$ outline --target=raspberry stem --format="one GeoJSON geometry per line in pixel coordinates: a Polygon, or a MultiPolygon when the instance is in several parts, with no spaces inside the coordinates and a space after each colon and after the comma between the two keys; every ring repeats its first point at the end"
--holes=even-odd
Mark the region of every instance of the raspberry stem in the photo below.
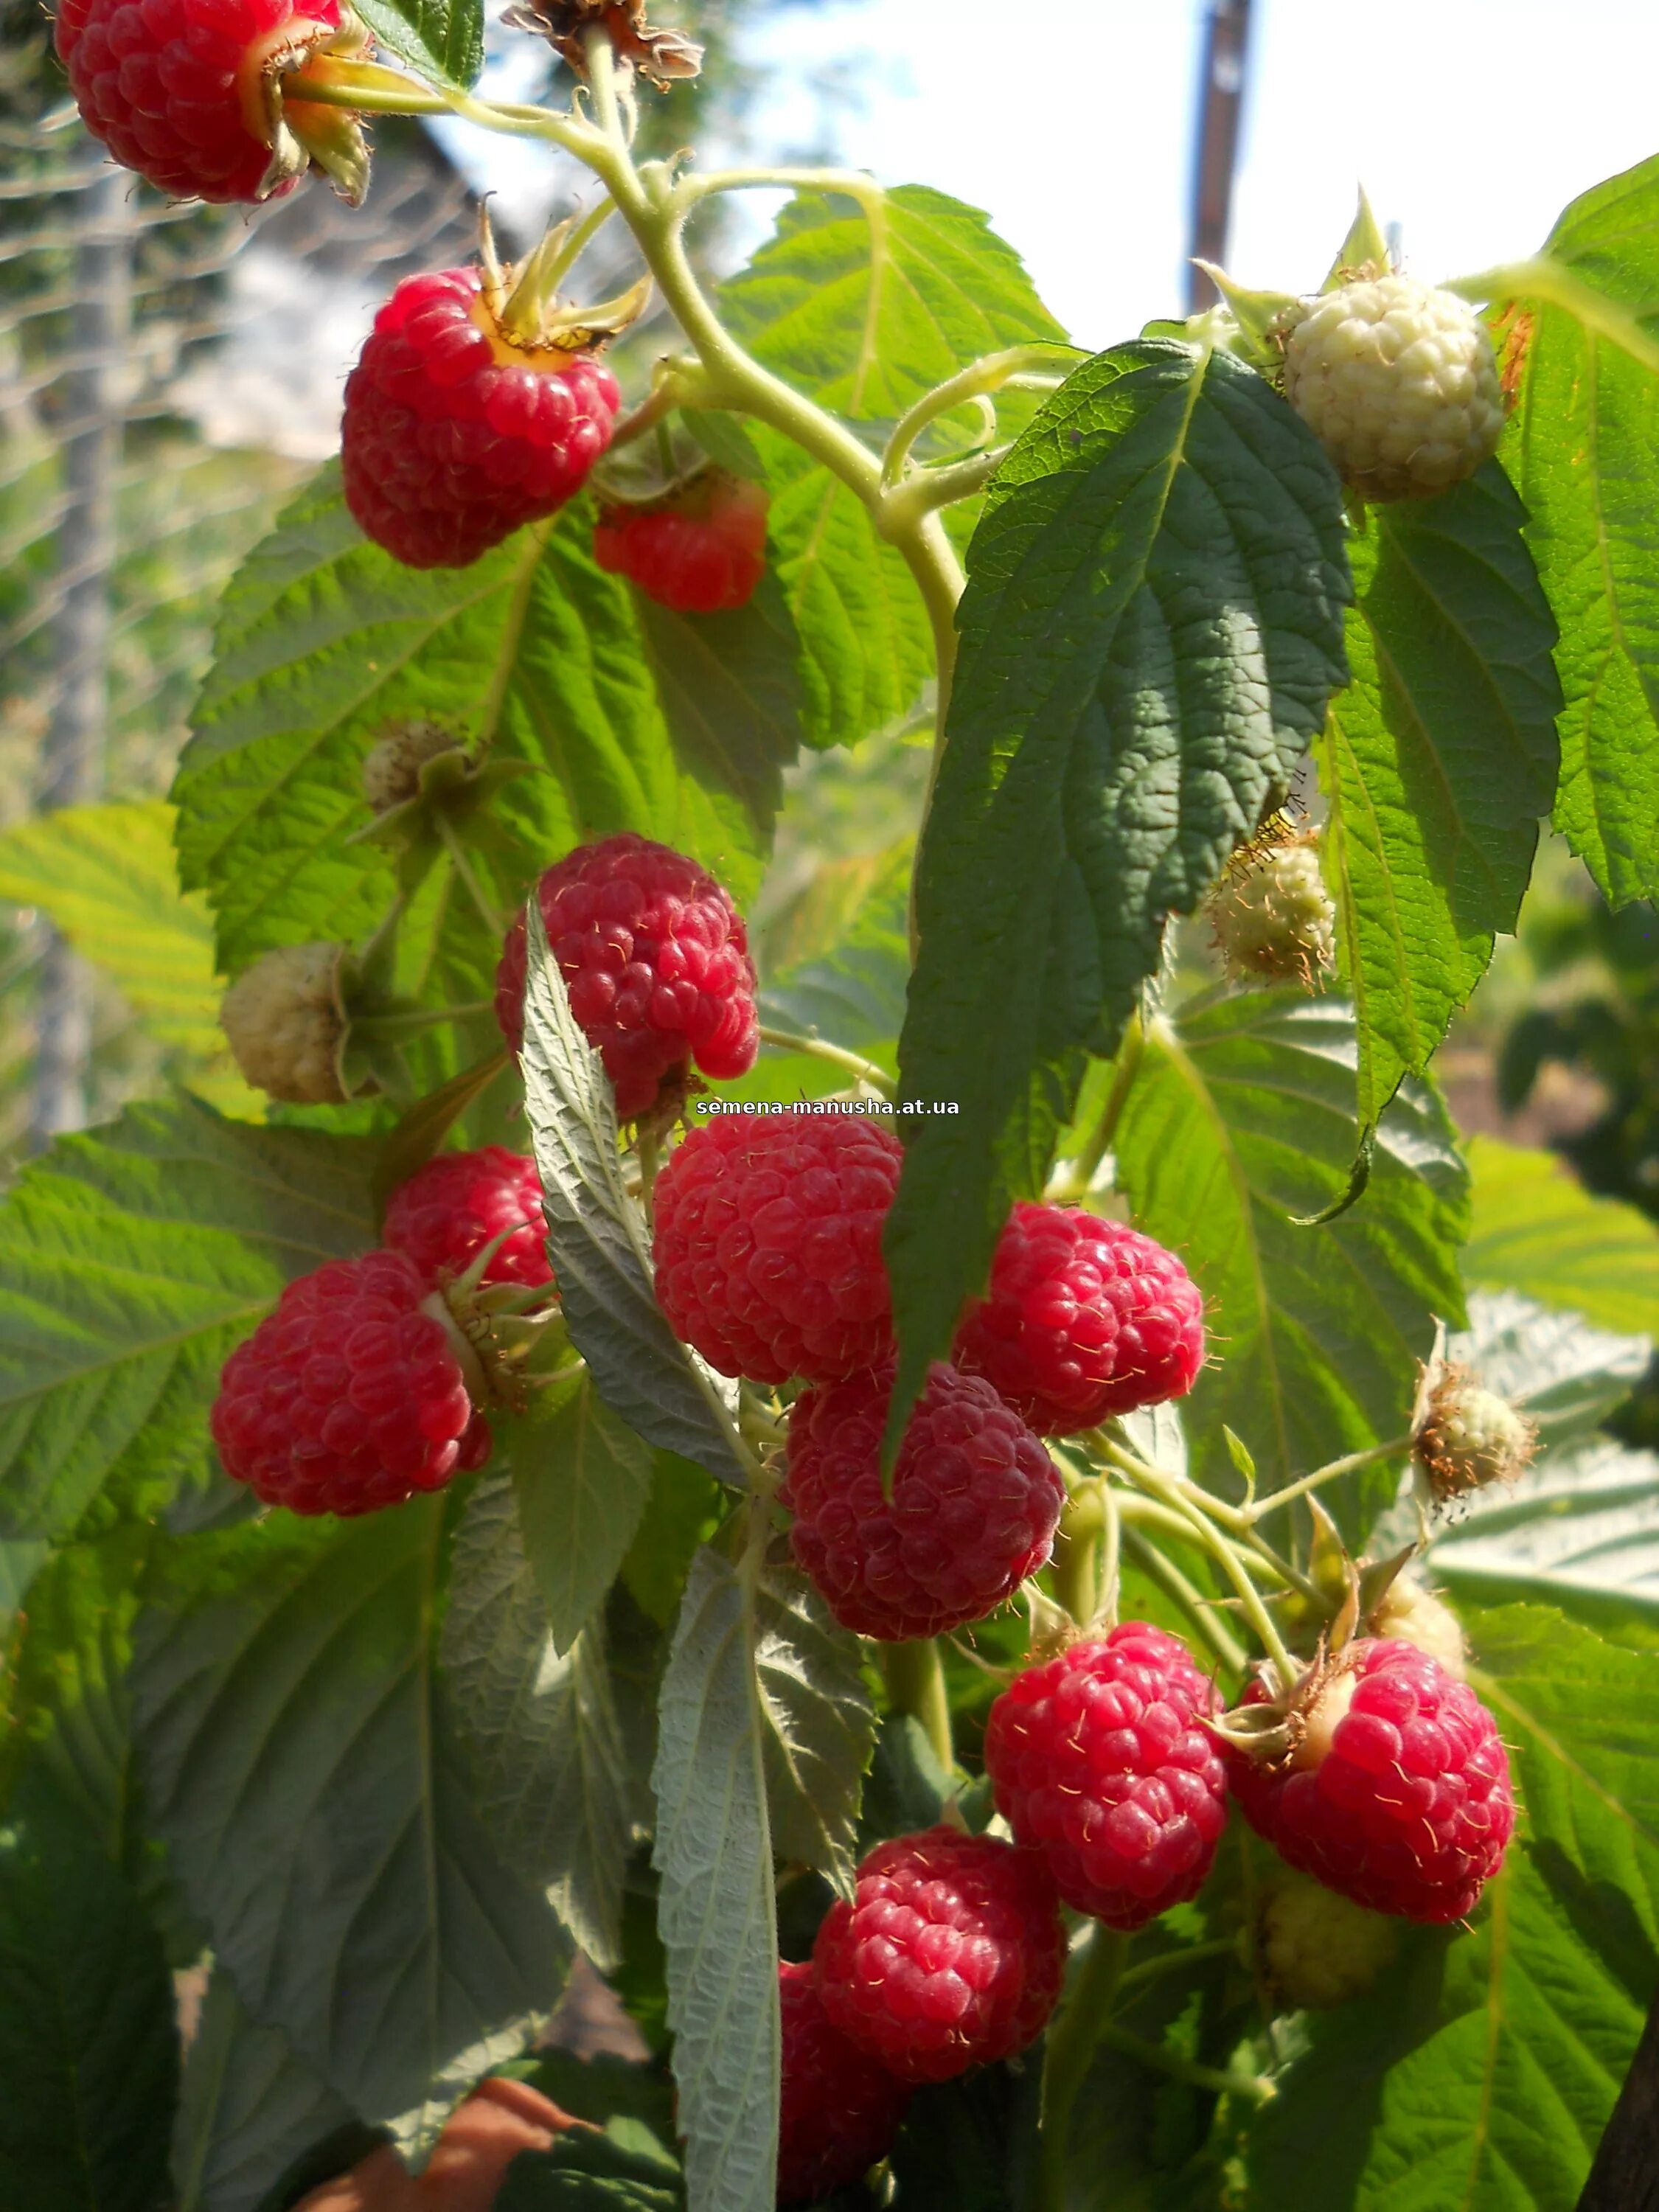
{"type": "Polygon", "coordinates": [[[907,460],[919,436],[933,421],[981,396],[995,392],[1019,372],[1032,368],[1052,367],[1057,353],[1080,359],[1076,349],[1056,342],[1024,345],[983,356],[922,396],[900,418],[890,437],[883,457],[881,479],[884,489],[897,488],[904,476],[907,460]]]}
{"type": "Polygon", "coordinates": [[[817,1057],[849,1073],[890,1100],[895,1096],[896,1087],[893,1080],[879,1066],[817,1036],[815,1033],[799,1033],[763,1024],[758,1032],[761,1042],[782,1050],[817,1057]]]}
{"type": "Polygon", "coordinates": [[[1104,2033],[1127,1959],[1129,1937],[1097,1923],[1084,1947],[1082,1959],[1060,2015],[1048,2036],[1042,2088],[1041,2129],[1034,2203],[1036,2212],[1064,2212],[1066,2156],[1072,2114],[1095,2051],[1104,2033]]]}
{"type": "Polygon", "coordinates": [[[1248,1670],[1249,1654],[1215,1612],[1212,1601],[1207,1601],[1161,1548],[1141,1534],[1135,1522],[1163,1510],[1138,1499],[1119,1500],[1124,1526],[1122,1538],[1124,1550],[1139,1568],[1178,1606],[1226,1668],[1240,1677],[1248,1670]]]}
{"type": "Polygon", "coordinates": [[[938,1639],[929,1638],[884,1644],[881,1654],[884,1677],[893,1711],[915,1717],[921,1724],[945,1773],[954,1772],[956,1765],[950,1705],[938,1639]]]}
{"type": "Polygon", "coordinates": [[[1102,2029],[1097,2039],[1117,2051],[1190,2085],[1218,2094],[1241,2096],[1258,2104],[1271,2101],[1278,2094],[1276,2084],[1265,2076],[1207,2067],[1108,2023],[1102,2029]]]}
{"type": "Polygon", "coordinates": [[[1409,1434],[1367,1448],[1328,1463],[1239,1511],[1244,1528],[1248,1531],[1269,1513],[1334,1480],[1389,1458],[1401,1456],[1410,1451],[1412,1440],[1409,1434]]]}

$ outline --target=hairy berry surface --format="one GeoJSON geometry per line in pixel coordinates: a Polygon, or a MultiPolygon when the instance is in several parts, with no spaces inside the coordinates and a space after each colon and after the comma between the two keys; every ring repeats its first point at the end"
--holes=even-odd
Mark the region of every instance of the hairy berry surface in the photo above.
{"type": "Polygon", "coordinates": [[[483,1464],[491,1446],[488,1424],[474,1407],[445,1328],[421,1306],[429,1287],[414,1263],[403,1254],[381,1250],[356,1261],[336,1261],[286,1286],[274,1310],[227,1361],[210,1421],[226,1473],[251,1486],[264,1501],[303,1514],[356,1515],[398,1504],[483,1464]]]}
{"type": "Polygon", "coordinates": [[[909,2087],[832,2025],[818,1992],[811,1964],[780,1964],[782,2055],[777,2202],[781,2206],[817,2203],[836,2189],[857,2179],[889,2151],[909,2100],[909,2087]]]}
{"type": "Polygon", "coordinates": [[[337,944],[319,943],[273,948],[252,963],[229,987],[221,1005],[221,1024],[240,1070],[249,1084],[280,1101],[295,1103],[338,1103],[344,1099],[337,1060],[346,1024],[340,999],[339,974],[348,948],[337,944]]]}
{"type": "Polygon", "coordinates": [[[539,1178],[533,1158],[493,1146],[472,1152],[441,1154],[428,1161],[393,1193],[386,1209],[383,1234],[386,1246],[406,1254],[431,1283],[461,1275],[483,1246],[509,1231],[485,1268],[482,1282],[534,1287],[553,1280],[545,1250],[546,1229],[539,1178]]]}
{"type": "Polygon", "coordinates": [[[548,349],[517,349],[501,334],[480,293],[480,270],[471,266],[407,277],[382,307],[346,386],[341,461],[348,506],[364,532],[410,568],[465,567],[521,526],[552,514],[574,495],[610,441],[621,394],[611,371],[597,360],[548,349]]]}
{"type": "MultiPolygon", "coordinates": [[[[628,832],[576,849],[542,874],[536,892],[550,945],[568,989],[572,1014],[601,1057],[615,1090],[617,1116],[632,1120],[651,1109],[665,1079],[683,1080],[690,1062],[715,1079],[733,1079],[752,1066],[759,1043],[755,979],[744,922],[726,890],[694,860],[665,847],[628,832]]],[[[527,939],[522,915],[507,933],[496,977],[495,1011],[503,1033],[516,1052],[522,1045],[527,939]]]]}
{"type": "MultiPolygon", "coordinates": [[[[1301,1718],[1300,1738],[1286,1759],[1271,1762],[1230,1747],[1230,1782],[1249,1820],[1292,1867],[1373,1911],[1431,1923],[1459,1921],[1472,1911],[1486,1882],[1500,1867],[1515,1820],[1507,1755],[1492,1718],[1469,1688],[1414,1645],[1395,1639],[1361,1639],[1348,1646],[1301,1718]]],[[[1258,1683],[1247,1694],[1246,1704],[1265,1702],[1267,1693],[1258,1683]]]]}
{"type": "Polygon", "coordinates": [[[1065,1973],[1066,1939],[1051,1878],[1039,1856],[995,1839],[942,1826],[881,1844],[860,1863],[853,1900],[834,1903],[821,1926],[813,1951],[817,1984],[831,2023],[896,2075],[908,2081],[941,2081],[1025,2049],[1044,2028],[1065,1973]]]}
{"type": "Polygon", "coordinates": [[[936,1363],[906,1429],[888,1497],[883,1492],[878,1455],[893,1377],[890,1367],[803,1392],[789,1413],[787,1476],[778,1495],[794,1516],[791,1536],[794,1555],[843,1626],[888,1642],[925,1637],[984,1618],[1048,1561],[1065,1495],[1060,1477],[1039,1440],[988,1382],[936,1363]]]}
{"type": "Polygon", "coordinates": [[[673,498],[646,507],[608,506],[602,511],[593,533],[594,556],[601,568],[629,577],[647,595],[677,612],[704,614],[735,610],[748,603],[764,573],[768,496],[762,486],[711,471],[673,498]]]}
{"type": "Polygon", "coordinates": [[[1020,1674],[991,1707],[984,1758],[999,1806],[1019,1843],[1041,1850],[1066,1903],[1121,1929],[1132,1930],[1196,1894],[1208,1872],[1226,1820],[1226,1773],[1216,1740],[1203,1723],[1220,1712],[1222,1700],[1180,1639],[1154,1626],[1130,1621],[1020,1674]]]}
{"type": "Polygon", "coordinates": [[[653,1256],[658,1297],[675,1332],[722,1373],[772,1384],[799,1376],[815,1382],[835,1381],[882,1364],[890,1351],[890,1300],[880,1239],[902,1166],[902,1148],[890,1132],[867,1116],[852,1114],[804,1116],[781,1113],[721,1115],[695,1129],[673,1155],[655,1185],[653,1256]]]}
{"type": "Polygon", "coordinates": [[[1317,1882],[1288,1874],[1268,1892],[1261,1910],[1259,1935],[1261,1967],[1273,1996],[1282,2005],[1309,2009],[1332,2009],[1364,1995],[1397,1955],[1399,1921],[1367,1910],[1317,1882]]]}
{"type": "Polygon", "coordinates": [[[1090,1429],[1107,1418],[1182,1395],[1192,1388],[1206,1358],[1202,1297],[1178,1257],[1129,1226],[1076,1209],[1037,1202],[1017,1203],[996,1247],[987,1296],[972,1309],[958,1331],[953,1357],[963,1368],[985,1376],[1040,1433],[1059,1435],[1090,1429]]]}

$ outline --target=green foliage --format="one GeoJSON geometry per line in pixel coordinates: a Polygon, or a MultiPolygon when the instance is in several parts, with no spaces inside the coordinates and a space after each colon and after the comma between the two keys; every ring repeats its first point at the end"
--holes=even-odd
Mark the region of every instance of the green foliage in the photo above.
{"type": "Polygon", "coordinates": [[[475,81],[483,58],[483,13],[480,0],[365,0],[360,12],[381,47],[412,65],[419,73],[465,88],[475,81]]]}
{"type": "Polygon", "coordinates": [[[678,2212],[684,2201],[677,2165],[637,2122],[615,2121],[603,2136],[575,2131],[560,2136],[550,2152],[524,2152],[514,2160],[495,2201],[498,2212],[678,2212]]]}
{"type": "Polygon", "coordinates": [[[611,1585],[635,1534],[651,1491],[653,1456],[637,1435],[612,1414],[585,1376],[540,1401],[531,1417],[514,1424],[507,1441],[513,1468],[520,1527],[556,1651],[568,1650],[611,1585]]]}
{"type": "Polygon", "coordinates": [[[874,1742],[876,1720],[864,1674],[860,1640],[836,1624],[818,1593],[789,1562],[786,1548],[757,1583],[752,1595],[751,1639],[774,1848],[785,1859],[816,1869],[850,1894],[861,1782],[874,1742]]]}
{"type": "Polygon", "coordinates": [[[1571,1309],[1601,1328],[1659,1339],[1659,1231],[1632,1206],[1591,1196],[1555,1157],[1477,1135],[1467,1148],[1472,1176],[1470,1231],[1462,1256],[1463,1274],[1468,1284],[1520,1290],[1549,1305],[1571,1309]]]}

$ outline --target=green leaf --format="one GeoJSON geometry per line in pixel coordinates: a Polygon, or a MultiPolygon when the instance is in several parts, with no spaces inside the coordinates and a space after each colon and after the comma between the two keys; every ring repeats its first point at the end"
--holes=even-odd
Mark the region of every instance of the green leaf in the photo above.
{"type": "Polygon", "coordinates": [[[381,47],[401,58],[422,75],[466,88],[476,81],[483,58],[483,12],[481,0],[362,0],[358,10],[381,47]]]}
{"type": "Polygon", "coordinates": [[[53,2212],[152,2212],[166,2194],[168,2142],[179,2066],[171,1984],[161,1946],[136,1896],[79,1817],[38,1774],[20,1791],[0,1832],[0,2202],[53,2212]]]}
{"type": "Polygon", "coordinates": [[[559,1996],[569,1952],[550,1909],[503,1866],[472,1797],[470,1775],[439,1695],[435,1594],[443,1542],[444,1502],[424,1499],[344,1525],[275,1519],[186,1546],[180,1588],[145,1618],[133,1695],[149,1814],[188,1901],[210,1928],[214,1950],[253,2019],[280,2027],[332,2088],[367,2118],[416,2128],[488,2065],[516,2051],[559,1996]]]}
{"type": "MultiPolygon", "coordinates": [[[[1561,719],[1562,770],[1555,818],[1612,904],[1659,895],[1659,580],[1651,556],[1651,515],[1659,491],[1659,380],[1593,322],[1553,304],[1534,307],[1522,388],[1504,449],[1528,514],[1527,536],[1562,635],[1556,658],[1567,705],[1561,719]]],[[[1659,325],[1659,160],[1650,160],[1582,195],[1559,218],[1545,252],[1591,289],[1593,296],[1652,333],[1659,325]]]]}
{"type": "Polygon", "coordinates": [[[268,1310],[287,1279],[374,1245],[367,1147],[356,1141],[228,1121],[194,1099],[133,1107],[108,1128],[64,1139],[26,1170],[0,1211],[0,1530],[13,1536],[56,1535],[70,1528],[111,1476],[133,1474],[166,1487],[200,1476],[208,1453],[205,1419],[225,1355],[268,1310]]]}
{"type": "MultiPolygon", "coordinates": [[[[525,532],[465,570],[411,571],[363,540],[345,509],[332,466],[297,497],[226,590],[215,651],[176,783],[181,876],[208,891],[216,915],[220,957],[233,970],[276,943],[365,935],[392,899],[392,861],[377,844],[349,842],[368,819],[360,786],[362,756],[386,720],[412,715],[441,720],[506,759],[538,769],[500,790],[468,858],[504,910],[517,906],[536,871],[586,837],[633,829],[694,854],[743,900],[756,889],[770,836],[781,767],[794,748],[783,714],[776,611],[759,610],[723,633],[734,657],[729,663],[670,640],[671,685],[661,700],[630,587],[597,568],[586,550],[586,509],[525,532]]],[[[467,957],[482,975],[493,969],[501,933],[475,914],[443,863],[434,875],[448,890],[428,902],[452,957],[467,957]]]]}
{"type": "Polygon", "coordinates": [[[754,1620],[742,1575],[719,1553],[705,1548],[694,1564],[662,1688],[658,1755],[653,1781],[659,1812],[653,1858],[660,1880],[658,1922],[668,1962],[669,2014],[691,2212],[774,2212],[781,2045],[776,1920],[767,1808],[765,1727],[753,1656],[754,1620]]]}
{"type": "Polygon", "coordinates": [[[1408,1944],[1398,1972],[1364,2001],[1312,2024],[1307,2054],[1293,2065],[1254,2130],[1250,2156],[1253,2212],[1294,2203],[1300,2212],[1553,2212],[1574,2203],[1637,2040],[1659,1972],[1659,1804],[1651,1744],[1659,1656],[1618,1650],[1547,1608],[1517,1606],[1481,1615],[1471,1624],[1481,1665],[1474,1680],[1510,1745],[1526,1816],[1472,1935],[1424,1933],[1408,1944]]]}
{"type": "MultiPolygon", "coordinates": [[[[1223,1430],[1234,1429],[1255,1458],[1262,1495],[1332,1458],[1406,1431],[1418,1367],[1433,1343],[1433,1316],[1462,1317],[1455,1255],[1466,1218],[1467,1180],[1449,1118],[1430,1091],[1407,1085],[1382,1121],[1364,1201],[1319,1228],[1298,1226],[1341,1194],[1355,1147],[1351,1079],[1357,1055],[1352,1016],[1337,1002],[1252,991],[1224,999],[1180,1025],[1154,1024],[1116,1132],[1117,1174],[1138,1226],[1180,1254],[1206,1295],[1213,1358],[1184,1409],[1195,1475],[1224,1490],[1237,1487],[1223,1430]]],[[[1394,1477],[1375,1470],[1321,1492],[1352,1540],[1393,1492],[1394,1477]]]]}
{"type": "Polygon", "coordinates": [[[544,1604],[556,1651],[567,1652],[615,1579],[640,1524],[651,1488],[653,1464],[650,1449],[610,1411],[587,1377],[561,1387],[552,1405],[536,1407],[533,1417],[515,1421],[502,1435],[509,1453],[525,1550],[544,1604]]]}
{"type": "Polygon", "coordinates": [[[1626,1399],[1647,1370],[1652,1347],[1649,1339],[1596,1329],[1577,1312],[1544,1306],[1517,1292],[1473,1292],[1468,1300],[1469,1329],[1449,1340],[1449,1357],[1478,1372],[1491,1389],[1520,1405],[1539,1426],[1545,1443],[1553,1444],[1596,1426],[1626,1399]]]}
{"type": "Polygon", "coordinates": [[[301,2060],[280,2030],[254,2023],[241,2007],[228,1974],[218,1967],[212,1972],[185,2063],[173,2148],[173,2174],[179,2194],[179,2212],[258,2212],[276,2179],[317,2142],[352,2122],[352,2112],[301,2060]]]}
{"type": "Polygon", "coordinates": [[[1469,1285],[1518,1290],[1547,1305],[1574,1310],[1603,1328],[1659,1340],[1659,1229],[1633,1206],[1589,1194],[1558,1155],[1513,1146],[1479,1134],[1468,1143],[1472,1182],[1471,1226],[1463,1256],[1463,1273],[1469,1285]]]}
{"type": "Polygon", "coordinates": [[[612,1410],[649,1443],[693,1460],[727,1484],[744,1487],[747,1474],[726,1404],[712,1376],[674,1338],[655,1301],[643,1218],[623,1184],[611,1086],[599,1060],[571,1015],[566,986],[549,953],[539,913],[532,908],[522,1064],[528,1117],[544,1190],[549,1248],[571,1342],[588,1364],[595,1386],[612,1410]]]}
{"type": "Polygon", "coordinates": [[[1555,628],[1521,532],[1524,511],[1501,469],[1491,463],[1476,477],[1435,498],[1374,507],[1351,546],[1357,597],[1346,629],[1352,684],[1333,704],[1317,750],[1328,817],[1324,858],[1337,896],[1344,963],[1356,1003],[1359,1032],[1358,1115],[1369,1129],[1405,1073],[1421,1073],[1491,958],[1494,931],[1512,931],[1536,846],[1537,823],[1553,799],[1559,752],[1554,721],[1561,695],[1551,658],[1555,628]]]}
{"type": "Polygon", "coordinates": [[[802,704],[795,626],[775,575],[769,569],[750,599],[739,610],[692,617],[678,614],[635,588],[631,596],[662,706],[682,763],[696,768],[706,787],[738,793],[755,822],[770,826],[782,803],[782,770],[795,758],[800,743],[802,704]]]}
{"type": "Polygon", "coordinates": [[[859,1638],[838,1626],[814,1589],[789,1563],[786,1547],[774,1557],[755,1596],[754,1659],[764,1725],[763,1747],[772,1833],[778,1855],[815,1868],[850,1895],[862,1777],[873,1749],[877,1723],[859,1638]]]}
{"type": "Polygon", "coordinates": [[[676,2212],[684,2201],[677,2166],[659,2148],[653,2149],[641,2130],[624,2120],[613,2123],[605,2134],[575,2130],[558,2136],[550,2152],[523,2152],[512,2162],[495,2203],[495,2212],[676,2212]]]}
{"type": "Polygon", "coordinates": [[[621,1568],[622,1581],[642,1613],[659,1627],[668,1627],[676,1617],[690,1563],[700,1546],[712,1536],[724,1515],[726,1497],[704,1469],[671,1453],[655,1452],[651,1496],[639,1529],[621,1568]]]}
{"type": "Polygon", "coordinates": [[[923,844],[917,896],[921,944],[902,1048],[908,1162],[886,1239],[902,1352],[896,1420],[984,1276],[1012,1197],[1036,1194],[1077,1092],[1084,1049],[1109,1055],[1158,960],[1166,915],[1194,909],[1232,848],[1280,799],[1344,674],[1340,615],[1348,591],[1339,484],[1310,432],[1261,379],[1223,353],[1142,341],[1086,363],[1048,403],[995,478],[971,548],[947,744],[923,844]]]}
{"type": "Polygon", "coordinates": [[[478,1807],[500,1850],[524,1879],[543,1887],[563,1925],[603,1971],[614,1964],[619,1954],[622,1887],[630,1841],[630,1780],[606,1666],[603,1620],[595,1619],[562,1648],[550,1631],[548,1611],[520,1536],[512,1482],[489,1476],[476,1488],[456,1532],[441,1656],[454,1709],[478,1781],[478,1807]]]}

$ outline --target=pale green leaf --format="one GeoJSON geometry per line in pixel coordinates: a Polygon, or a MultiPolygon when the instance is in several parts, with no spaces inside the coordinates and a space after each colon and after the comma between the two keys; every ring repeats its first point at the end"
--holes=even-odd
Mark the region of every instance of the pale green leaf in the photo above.
{"type": "Polygon", "coordinates": [[[1515,1146],[1478,1135],[1467,1146],[1473,1182],[1470,1233],[1462,1261],[1469,1285],[1520,1291],[1547,1305],[1571,1310],[1606,1329],[1659,1340],[1659,1229],[1633,1206],[1589,1194],[1558,1155],[1515,1146]]]}
{"type": "Polygon", "coordinates": [[[483,58],[483,12],[481,0],[362,0],[359,11],[383,48],[412,65],[422,76],[467,88],[476,80],[483,58]]]}
{"type": "Polygon", "coordinates": [[[652,1450],[611,1411],[586,1376],[559,1389],[552,1405],[540,1404],[501,1434],[511,1460],[522,1538],[557,1652],[568,1651],[610,1587],[633,1540],[650,1493],[653,1468],[652,1450]]]}

